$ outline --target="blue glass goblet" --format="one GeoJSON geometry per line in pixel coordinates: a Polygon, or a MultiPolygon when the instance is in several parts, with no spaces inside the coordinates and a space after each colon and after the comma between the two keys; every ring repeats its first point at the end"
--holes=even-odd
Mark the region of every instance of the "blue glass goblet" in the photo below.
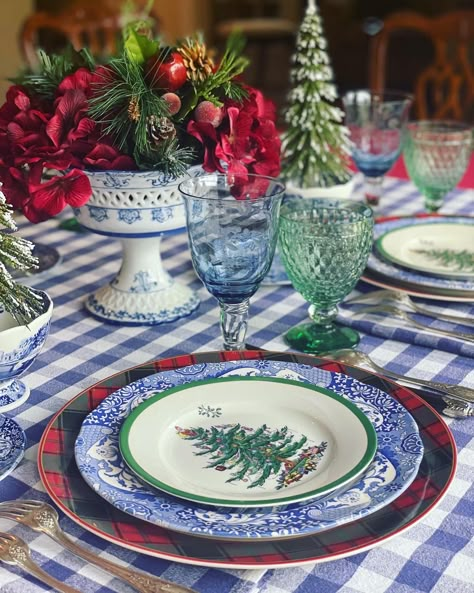
{"type": "Polygon", "coordinates": [[[381,196],[384,175],[388,172],[400,155],[402,139],[402,131],[407,121],[412,100],[410,95],[399,92],[373,92],[369,90],[348,91],[342,98],[346,116],[346,124],[350,132],[350,137],[353,144],[352,157],[357,168],[363,173],[365,185],[364,192],[367,203],[371,205],[378,205],[381,196]]]}
{"type": "Polygon", "coordinates": [[[218,300],[221,310],[221,326],[225,350],[244,350],[248,319],[249,299],[256,291],[270,268],[277,240],[279,208],[286,187],[276,179],[258,175],[247,175],[245,179],[229,174],[215,173],[185,180],[178,186],[185,203],[188,235],[193,265],[197,274],[208,290],[218,300]]]}

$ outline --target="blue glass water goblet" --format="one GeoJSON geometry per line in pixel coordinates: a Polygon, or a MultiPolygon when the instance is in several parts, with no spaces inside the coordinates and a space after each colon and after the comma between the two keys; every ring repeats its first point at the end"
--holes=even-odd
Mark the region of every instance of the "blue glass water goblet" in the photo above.
{"type": "Polygon", "coordinates": [[[364,192],[367,203],[371,205],[377,205],[382,194],[383,176],[388,172],[400,155],[402,142],[402,131],[407,122],[410,108],[412,101],[412,96],[404,93],[387,91],[375,92],[368,90],[356,90],[347,92],[342,98],[346,117],[346,124],[350,132],[350,137],[353,145],[352,156],[355,166],[364,174],[364,192]]]}
{"type": "Polygon", "coordinates": [[[184,181],[179,186],[185,205],[189,243],[193,265],[197,274],[208,290],[218,300],[221,311],[221,326],[225,350],[244,350],[248,319],[249,299],[255,293],[270,267],[274,253],[277,239],[279,210],[285,187],[276,179],[258,175],[246,175],[244,179],[228,174],[213,173],[184,181]]]}

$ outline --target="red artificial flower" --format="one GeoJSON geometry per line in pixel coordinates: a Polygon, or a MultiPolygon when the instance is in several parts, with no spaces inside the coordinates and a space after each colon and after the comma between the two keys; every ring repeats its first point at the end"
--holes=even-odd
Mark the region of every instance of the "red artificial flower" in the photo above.
{"type": "Polygon", "coordinates": [[[132,158],[121,153],[115,148],[109,144],[102,142],[95,145],[86,156],[84,156],[83,161],[87,168],[98,170],[136,170],[136,164],[132,158]]]}
{"type": "Polygon", "coordinates": [[[95,130],[95,122],[86,116],[88,105],[86,95],[82,90],[76,89],[71,89],[66,91],[57,99],[55,112],[46,126],[46,131],[54,146],[59,147],[64,145],[69,146],[75,141],[88,136],[95,130]]]}
{"type": "Polygon", "coordinates": [[[72,74],[65,77],[58,86],[57,93],[58,96],[65,94],[68,90],[82,90],[88,98],[92,92],[91,86],[96,77],[95,73],[86,68],[80,68],[72,74]]]}
{"type": "Polygon", "coordinates": [[[188,122],[187,131],[204,145],[204,160],[203,167],[208,173],[216,170],[226,172],[238,181],[237,186],[239,194],[255,195],[263,189],[256,186],[257,181],[253,179],[249,184],[248,174],[256,174],[274,177],[280,174],[280,158],[281,142],[275,126],[276,111],[272,102],[265,99],[261,93],[255,89],[247,87],[248,95],[242,103],[231,100],[224,101],[224,115],[222,123],[216,128],[207,123],[200,123],[193,119],[188,122]]]}
{"type": "Polygon", "coordinates": [[[62,176],[55,176],[51,180],[41,183],[29,183],[30,198],[23,207],[24,214],[31,222],[40,222],[58,214],[68,205],[75,207],[79,207],[85,204],[89,199],[92,193],[90,182],[86,174],[74,168],[73,170],[62,176]]]}

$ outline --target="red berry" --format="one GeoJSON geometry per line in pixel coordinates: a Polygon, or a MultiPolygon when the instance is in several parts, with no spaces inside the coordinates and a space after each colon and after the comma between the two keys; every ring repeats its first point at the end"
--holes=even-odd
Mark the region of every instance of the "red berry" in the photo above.
{"type": "Polygon", "coordinates": [[[152,88],[167,91],[175,91],[185,84],[187,76],[187,71],[182,56],[177,52],[172,52],[164,61],[161,56],[152,56],[147,62],[145,68],[146,77],[151,84],[152,88]]]}
{"type": "Polygon", "coordinates": [[[215,105],[209,101],[203,101],[199,103],[195,110],[195,118],[198,123],[209,123],[214,127],[218,127],[222,121],[223,117],[223,112],[222,108],[215,105]]]}
{"type": "Polygon", "coordinates": [[[180,111],[181,105],[181,100],[177,94],[171,92],[163,94],[162,99],[165,100],[168,105],[169,115],[174,115],[180,111]]]}

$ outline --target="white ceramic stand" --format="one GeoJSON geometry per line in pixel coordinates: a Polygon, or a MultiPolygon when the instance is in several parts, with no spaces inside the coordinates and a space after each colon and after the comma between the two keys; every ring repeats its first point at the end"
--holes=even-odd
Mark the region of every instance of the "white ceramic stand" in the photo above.
{"type": "Polygon", "coordinates": [[[199,304],[199,300],[191,289],[176,282],[163,267],[160,255],[161,236],[152,238],[122,239],[122,265],[120,271],[110,284],[103,286],[86,299],[86,308],[91,314],[108,322],[127,325],[153,325],[173,321],[191,314],[199,304]]]}
{"type": "MultiPolygon", "coordinates": [[[[86,299],[86,308],[91,314],[104,321],[122,325],[154,325],[177,320],[190,314],[199,306],[199,299],[191,289],[176,282],[163,267],[160,254],[161,237],[185,228],[185,212],[178,186],[182,179],[170,179],[157,172],[143,171],[104,171],[87,173],[94,193],[86,205],[74,211],[79,223],[93,232],[120,239],[122,246],[122,263],[119,273],[110,283],[100,288],[86,299]]],[[[201,167],[195,167],[189,170],[188,175],[197,176],[203,172],[201,167]]]]}

